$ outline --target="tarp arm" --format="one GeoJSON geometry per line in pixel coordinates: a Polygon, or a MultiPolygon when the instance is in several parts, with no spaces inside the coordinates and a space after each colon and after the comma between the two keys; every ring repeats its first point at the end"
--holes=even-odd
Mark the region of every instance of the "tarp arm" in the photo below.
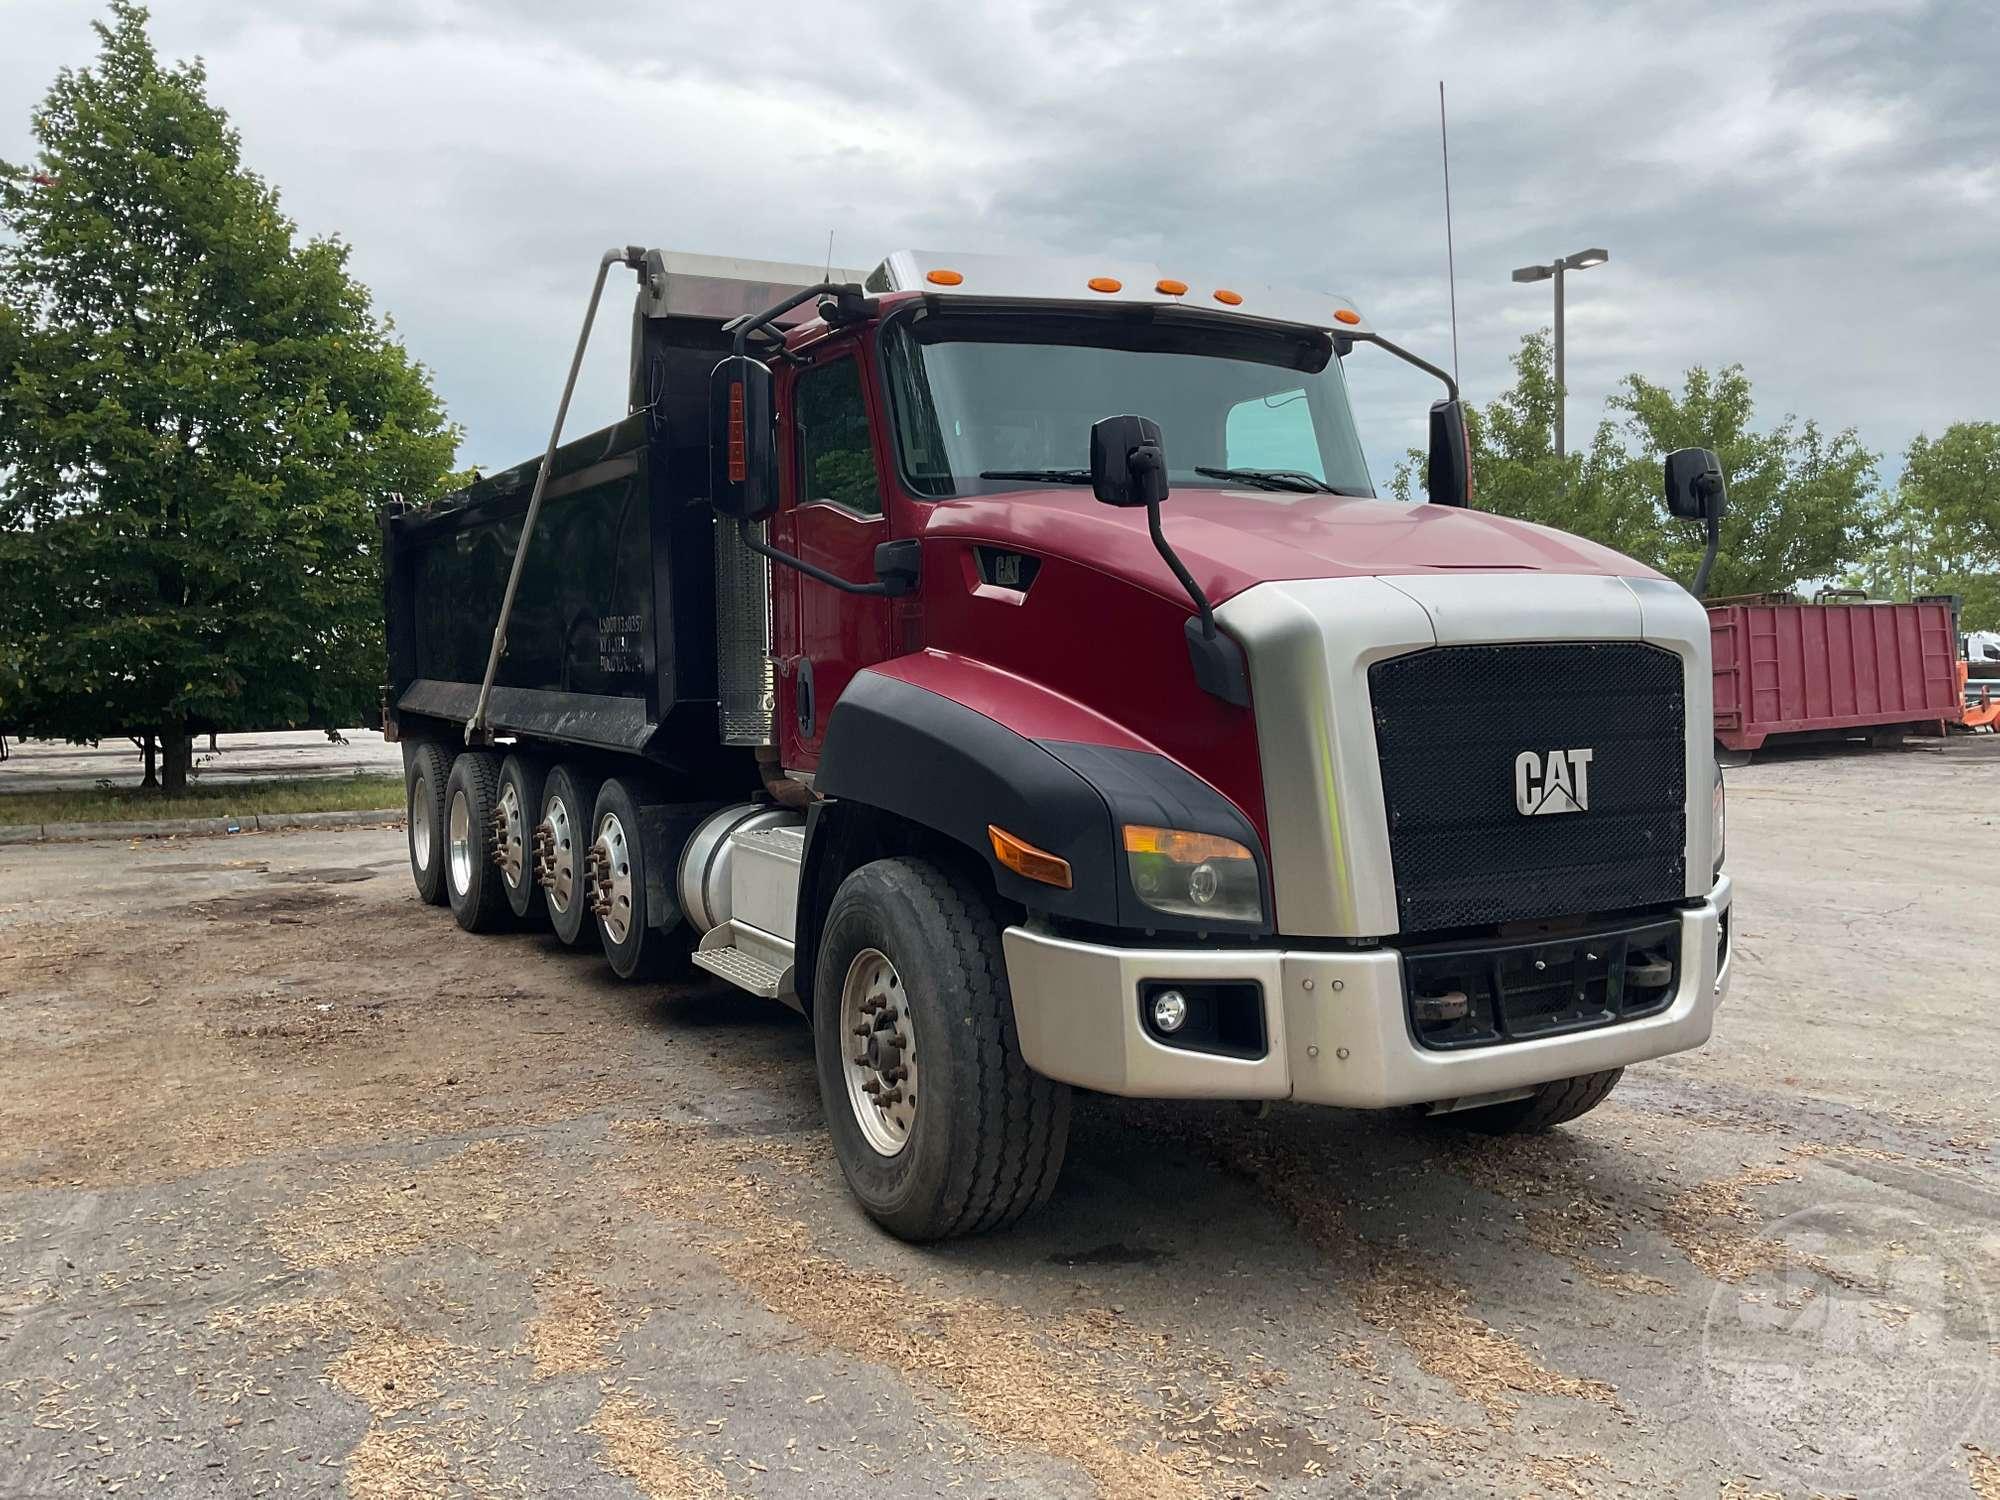
{"type": "Polygon", "coordinates": [[[638,273],[643,283],[645,272],[645,247],[627,246],[606,250],[600,260],[586,312],[561,397],[544,459],[539,469],[517,543],[492,640],[489,658],[473,711],[464,731],[468,745],[492,744],[493,736],[488,717],[489,698],[506,645],[507,631],[527,555],[573,393],[608,272],[613,265],[622,264],[638,273]]]}

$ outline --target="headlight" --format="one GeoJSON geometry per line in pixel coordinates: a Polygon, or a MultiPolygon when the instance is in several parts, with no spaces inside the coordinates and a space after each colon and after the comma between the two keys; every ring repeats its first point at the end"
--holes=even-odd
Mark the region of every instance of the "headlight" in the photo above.
{"type": "Polygon", "coordinates": [[[1130,877],[1142,901],[1158,910],[1184,916],[1225,921],[1260,921],[1263,914],[1255,857],[1248,848],[1232,840],[1214,835],[1143,825],[1126,825],[1122,833],[1130,877]]]}
{"type": "Polygon", "coordinates": [[[1712,805],[1712,827],[1713,875],[1719,877],[1723,867],[1726,835],[1726,800],[1722,768],[1718,765],[1715,771],[1712,805]]]}

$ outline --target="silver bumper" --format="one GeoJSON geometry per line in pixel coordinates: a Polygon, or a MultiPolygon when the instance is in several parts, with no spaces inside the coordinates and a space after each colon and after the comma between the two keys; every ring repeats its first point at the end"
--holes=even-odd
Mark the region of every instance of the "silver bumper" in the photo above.
{"type": "Polygon", "coordinates": [[[1718,967],[1718,937],[1731,903],[1731,881],[1724,875],[1701,906],[1682,911],[1681,985],[1669,1008],[1655,1016],[1584,1032],[1453,1052],[1424,1049],[1409,1034],[1399,954],[1391,948],[1349,953],[1278,949],[1193,950],[1114,947],[1065,939],[1014,926],[1003,937],[1023,1057],[1048,1078],[1127,1096],[1295,1100],[1348,1107],[1381,1107],[1469,1098],[1614,1068],[1695,1048],[1707,1041],[1730,975],[1726,955],[1718,967]],[[1262,1058],[1243,1059],[1167,1047],[1148,1034],[1140,1020],[1139,986],[1152,980],[1253,981],[1261,987],[1268,1049],[1262,1058]]]}

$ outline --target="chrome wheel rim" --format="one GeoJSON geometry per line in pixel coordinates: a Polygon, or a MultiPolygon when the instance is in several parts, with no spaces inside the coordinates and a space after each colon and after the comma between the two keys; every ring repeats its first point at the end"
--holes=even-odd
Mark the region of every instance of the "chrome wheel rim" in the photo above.
{"type": "Polygon", "coordinates": [[[449,805],[447,834],[449,867],[454,889],[461,894],[468,893],[476,851],[469,801],[463,789],[453,792],[449,805]]]}
{"type": "Polygon", "coordinates": [[[600,920],[614,944],[622,944],[632,928],[634,916],[631,852],[621,820],[614,813],[607,813],[599,821],[594,851],[601,856],[600,893],[602,900],[600,920]]]}
{"type": "Polygon", "coordinates": [[[428,814],[430,796],[427,778],[419,776],[412,784],[408,815],[413,861],[419,871],[426,872],[430,869],[433,855],[433,832],[428,814]]]}
{"type": "Polygon", "coordinates": [[[549,801],[545,810],[545,821],[551,831],[550,874],[547,899],[551,910],[559,914],[566,914],[570,909],[576,886],[576,861],[574,845],[574,828],[567,803],[559,797],[549,801]]]}
{"type": "Polygon", "coordinates": [[[914,1028],[907,996],[894,963],[880,950],[869,948],[855,955],[842,988],[840,1017],[843,1070],[851,1112],[871,1148],[884,1157],[895,1157],[907,1147],[914,1124],[918,1070],[914,1028]]]}
{"type": "Polygon", "coordinates": [[[517,786],[511,781],[502,786],[498,801],[500,836],[497,862],[508,888],[519,889],[526,866],[526,829],[524,813],[517,786]]]}

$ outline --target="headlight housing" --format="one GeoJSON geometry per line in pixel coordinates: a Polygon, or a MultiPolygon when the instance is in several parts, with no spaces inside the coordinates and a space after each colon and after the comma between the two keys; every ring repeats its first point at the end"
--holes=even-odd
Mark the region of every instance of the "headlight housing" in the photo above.
{"type": "Polygon", "coordinates": [[[1712,801],[1712,827],[1713,875],[1719,877],[1723,868],[1726,837],[1726,800],[1722,766],[1716,765],[1712,801]]]}
{"type": "Polygon", "coordinates": [[[1146,825],[1124,825],[1123,842],[1130,879],[1141,900],[1155,909],[1180,916],[1232,922],[1258,922],[1263,916],[1260,884],[1255,857],[1246,846],[1222,836],[1146,825]]]}

